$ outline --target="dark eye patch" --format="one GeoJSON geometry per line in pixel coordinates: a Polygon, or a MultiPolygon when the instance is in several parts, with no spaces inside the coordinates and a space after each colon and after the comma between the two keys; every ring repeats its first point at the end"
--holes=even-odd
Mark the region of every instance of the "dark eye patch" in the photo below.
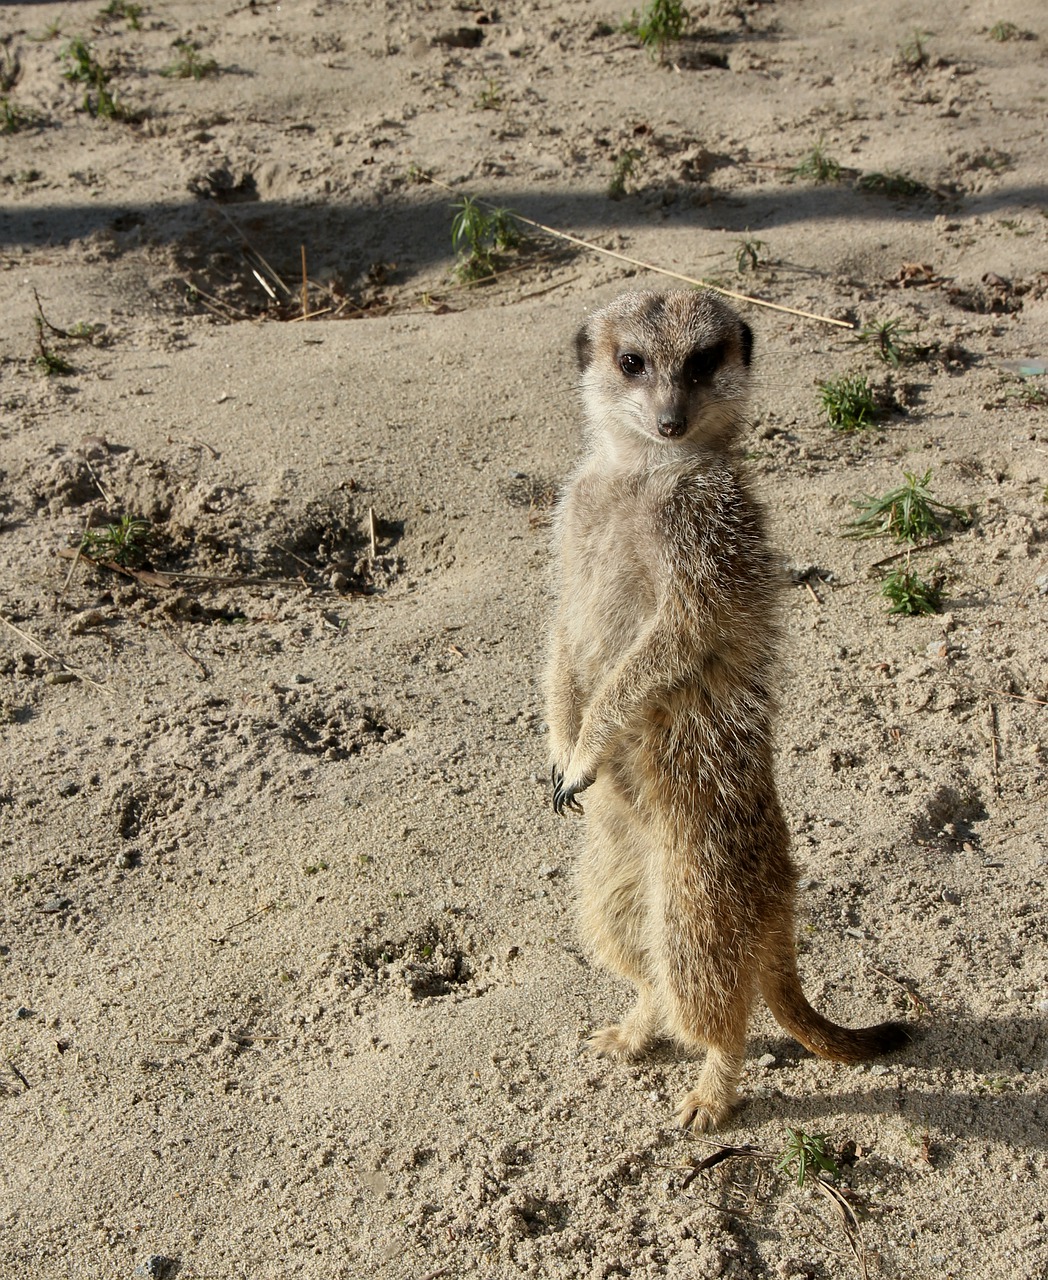
{"type": "Polygon", "coordinates": [[[700,349],[694,349],[685,359],[682,372],[684,382],[689,383],[695,383],[707,379],[713,375],[723,362],[726,349],[726,342],[722,341],[711,347],[700,349]]]}

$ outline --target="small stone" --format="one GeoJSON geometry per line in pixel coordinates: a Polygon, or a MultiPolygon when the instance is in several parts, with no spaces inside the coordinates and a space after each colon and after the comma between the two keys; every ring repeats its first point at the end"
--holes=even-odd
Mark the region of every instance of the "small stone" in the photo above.
{"type": "Polygon", "coordinates": [[[544,864],[539,868],[537,873],[539,877],[547,880],[554,878],[557,874],[558,868],[551,864],[544,864]]]}
{"type": "Polygon", "coordinates": [[[76,795],[81,789],[78,780],[72,777],[66,777],[59,782],[57,787],[59,795],[66,797],[70,797],[76,795]]]}
{"type": "Polygon", "coordinates": [[[959,905],[962,901],[961,896],[958,892],[944,888],[941,892],[942,901],[951,905],[959,905]]]}
{"type": "Polygon", "coordinates": [[[57,895],[53,895],[42,903],[40,909],[43,913],[52,914],[56,914],[63,911],[71,905],[70,899],[57,895]]]}
{"type": "Polygon", "coordinates": [[[64,670],[60,670],[48,674],[45,678],[45,683],[52,685],[60,685],[76,682],[79,678],[76,673],[64,670]]]}
{"type": "Polygon", "coordinates": [[[884,1064],[874,1064],[869,1069],[869,1073],[872,1075],[886,1075],[889,1071],[889,1067],[884,1064]]]}
{"type": "Polygon", "coordinates": [[[33,1016],[32,1010],[24,1006],[18,1006],[13,1013],[13,1021],[25,1020],[33,1016]]]}
{"type": "Polygon", "coordinates": [[[348,590],[350,586],[350,580],[343,572],[335,571],[329,576],[329,585],[332,590],[342,593],[348,590]]]}
{"type": "Polygon", "coordinates": [[[178,1263],[174,1260],[162,1255],[151,1255],[135,1269],[134,1276],[143,1277],[147,1280],[173,1280],[178,1268],[178,1263]]]}
{"type": "Polygon", "coordinates": [[[100,611],[92,609],[80,614],[73,619],[69,627],[70,633],[76,635],[83,634],[91,629],[102,625],[105,621],[105,617],[100,611]]]}
{"type": "Polygon", "coordinates": [[[865,940],[867,936],[866,932],[862,929],[858,928],[848,928],[844,931],[846,935],[856,939],[865,940]]]}
{"type": "Polygon", "coordinates": [[[768,1053],[764,1053],[757,1061],[756,1066],[767,1069],[775,1066],[777,1061],[774,1054],[768,1053]]]}

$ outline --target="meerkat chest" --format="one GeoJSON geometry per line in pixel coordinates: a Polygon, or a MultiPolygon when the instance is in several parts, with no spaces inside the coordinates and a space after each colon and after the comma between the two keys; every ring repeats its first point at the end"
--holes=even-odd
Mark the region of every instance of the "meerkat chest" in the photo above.
{"type": "Polygon", "coordinates": [[[591,482],[577,485],[568,495],[561,516],[561,624],[572,643],[578,663],[596,679],[628,649],[657,607],[657,564],[653,553],[652,515],[636,494],[615,485],[596,485],[591,482]]]}

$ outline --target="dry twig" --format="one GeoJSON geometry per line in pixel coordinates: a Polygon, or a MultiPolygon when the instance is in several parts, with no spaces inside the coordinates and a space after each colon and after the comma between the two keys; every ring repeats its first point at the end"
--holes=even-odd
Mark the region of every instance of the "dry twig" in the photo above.
{"type": "Polygon", "coordinates": [[[33,637],[14,624],[2,614],[0,614],[0,622],[32,646],[44,656],[57,663],[64,670],[75,676],[79,679],[103,692],[108,692],[105,687],[43,646],[33,637]]]}

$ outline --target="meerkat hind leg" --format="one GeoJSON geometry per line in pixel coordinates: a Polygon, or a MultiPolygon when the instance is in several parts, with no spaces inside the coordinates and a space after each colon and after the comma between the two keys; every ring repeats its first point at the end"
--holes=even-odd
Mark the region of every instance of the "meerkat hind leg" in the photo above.
{"type": "Polygon", "coordinates": [[[695,954],[689,983],[681,984],[679,975],[689,970],[679,966],[670,978],[669,1025],[675,1036],[685,1045],[696,1048],[706,1046],[706,1059],[695,1087],[682,1098],[677,1114],[679,1123],[697,1134],[718,1127],[728,1119],[737,1101],[737,1086],[743,1071],[747,1028],[754,994],[751,983],[731,949],[724,946],[706,954],[703,963],[695,954]]]}
{"type": "Polygon", "coordinates": [[[730,1047],[711,1045],[707,1052],[707,1058],[696,1086],[682,1098],[677,1111],[679,1125],[696,1133],[702,1133],[719,1127],[729,1118],[737,1101],[737,1084],[743,1069],[745,1039],[744,1033],[738,1045],[730,1047]]]}
{"type": "Polygon", "coordinates": [[[620,1024],[610,1025],[591,1034],[587,1041],[587,1048],[596,1055],[631,1060],[641,1057],[651,1046],[658,1034],[660,1023],[658,1011],[651,985],[645,982],[639,985],[636,1003],[620,1024]]]}
{"type": "Polygon", "coordinates": [[[637,992],[636,1004],[620,1023],[595,1031],[586,1044],[597,1055],[631,1059],[642,1056],[653,1044],[662,1029],[662,1015],[656,992],[649,978],[648,915],[645,886],[649,857],[644,829],[636,823],[629,798],[609,780],[602,784],[599,779],[587,812],[587,845],[581,865],[581,923],[583,932],[598,960],[632,982],[637,992]]]}

